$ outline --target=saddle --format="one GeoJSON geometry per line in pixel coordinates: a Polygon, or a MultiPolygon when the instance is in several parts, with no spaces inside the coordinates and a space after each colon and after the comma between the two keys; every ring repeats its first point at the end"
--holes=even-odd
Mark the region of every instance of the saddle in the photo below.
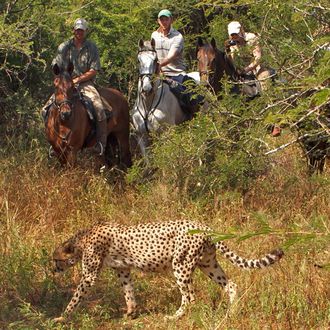
{"type": "MultiPolygon", "coordinates": [[[[86,110],[89,118],[94,128],[95,128],[97,119],[96,115],[96,111],[92,101],[85,96],[77,89],[75,89],[74,98],[79,98],[86,110]]],[[[45,106],[43,108],[41,112],[41,114],[45,124],[47,123],[50,111],[50,110],[54,105],[55,107],[55,98],[53,93],[49,99],[45,106]]],[[[102,101],[106,105],[105,112],[106,117],[107,121],[111,118],[113,114],[111,105],[103,98],[101,96],[102,101]]]]}
{"type": "Polygon", "coordinates": [[[179,102],[181,109],[187,114],[193,114],[198,111],[198,106],[203,102],[204,97],[195,93],[197,92],[192,92],[187,90],[187,86],[183,84],[188,81],[191,83],[196,84],[196,81],[191,77],[185,74],[181,82],[175,80],[167,76],[164,80],[165,83],[169,85],[170,91],[175,95],[179,102]]]}
{"type": "MultiPolygon", "coordinates": [[[[80,100],[83,104],[85,107],[90,120],[94,124],[92,125],[96,125],[97,117],[95,108],[91,100],[84,96],[84,94],[80,91],[77,90],[77,96],[78,94],[80,100]]],[[[110,104],[103,98],[101,96],[101,98],[103,102],[106,106],[105,109],[105,113],[107,121],[111,118],[113,114],[111,110],[112,110],[112,108],[110,104]]]]}

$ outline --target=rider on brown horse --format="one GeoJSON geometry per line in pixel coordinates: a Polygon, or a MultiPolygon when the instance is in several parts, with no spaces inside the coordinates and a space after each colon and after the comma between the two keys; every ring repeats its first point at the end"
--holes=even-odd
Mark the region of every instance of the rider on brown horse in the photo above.
{"type": "MultiPolygon", "coordinates": [[[[255,33],[245,32],[242,25],[237,21],[233,21],[228,24],[228,34],[229,38],[225,43],[225,49],[228,57],[234,62],[241,79],[244,83],[242,87],[242,92],[251,98],[255,97],[268,89],[274,78],[275,70],[268,67],[264,62],[262,56],[262,50],[260,44],[260,35],[255,33]]],[[[275,124],[272,129],[272,135],[276,137],[281,134],[281,130],[279,126],[275,124]]]]}
{"type": "MultiPolygon", "coordinates": [[[[97,142],[95,146],[95,150],[99,155],[103,155],[104,153],[107,141],[107,123],[105,111],[105,107],[97,90],[94,85],[94,80],[100,68],[100,60],[98,50],[96,46],[93,42],[86,40],[86,36],[88,25],[85,19],[80,18],[75,21],[73,29],[74,37],[71,39],[61,44],[58,48],[57,54],[53,61],[52,65],[56,64],[61,68],[67,67],[70,62],[74,64],[73,79],[73,83],[77,86],[84,96],[91,100],[96,112],[96,138],[97,142]]],[[[46,120],[49,107],[53,102],[52,96],[51,98],[42,109],[42,117],[46,120]]]]}

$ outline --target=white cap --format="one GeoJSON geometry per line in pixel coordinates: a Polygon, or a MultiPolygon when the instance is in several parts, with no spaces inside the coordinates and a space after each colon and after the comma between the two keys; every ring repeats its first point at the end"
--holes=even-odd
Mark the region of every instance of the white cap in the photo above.
{"type": "Polygon", "coordinates": [[[237,21],[233,21],[228,24],[228,34],[229,36],[233,34],[240,34],[241,30],[241,24],[237,21]]]}
{"type": "Polygon", "coordinates": [[[74,26],[74,30],[80,29],[86,31],[88,27],[87,21],[86,20],[82,18],[79,18],[75,21],[74,26]]]}

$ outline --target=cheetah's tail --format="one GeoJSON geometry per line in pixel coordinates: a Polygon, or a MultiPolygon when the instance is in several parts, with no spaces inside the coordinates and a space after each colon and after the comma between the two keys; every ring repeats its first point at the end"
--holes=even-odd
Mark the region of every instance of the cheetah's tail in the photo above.
{"type": "Polygon", "coordinates": [[[232,251],[221,241],[216,243],[216,248],[220,250],[223,255],[232,262],[235,266],[246,269],[255,268],[263,268],[272,265],[283,257],[284,253],[281,249],[273,250],[273,251],[261,258],[257,259],[246,259],[242,257],[239,256],[232,251]]]}

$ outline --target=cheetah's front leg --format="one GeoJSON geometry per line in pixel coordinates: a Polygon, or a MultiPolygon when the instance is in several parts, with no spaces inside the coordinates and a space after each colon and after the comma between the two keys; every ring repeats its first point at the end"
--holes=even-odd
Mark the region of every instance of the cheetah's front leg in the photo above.
{"type": "Polygon", "coordinates": [[[77,307],[86,295],[91,287],[94,285],[99,274],[101,267],[101,260],[95,262],[92,266],[83,266],[83,274],[79,284],[74,294],[64,312],[61,317],[56,318],[52,319],[56,322],[64,322],[77,307]]]}

